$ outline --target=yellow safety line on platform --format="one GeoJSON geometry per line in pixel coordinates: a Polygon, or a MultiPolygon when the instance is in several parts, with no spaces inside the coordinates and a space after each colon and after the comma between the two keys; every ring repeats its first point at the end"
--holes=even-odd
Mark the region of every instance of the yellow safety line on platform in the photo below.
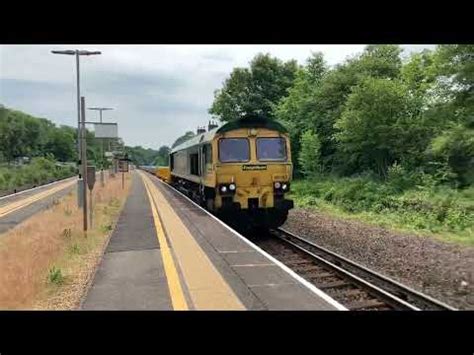
{"type": "Polygon", "coordinates": [[[156,203],[153,198],[148,183],[144,180],[145,186],[152,210],[153,217],[157,236],[159,243],[168,286],[173,307],[174,310],[188,310],[188,306],[181,286],[177,270],[167,242],[164,233],[156,207],[156,203]]]}
{"type": "Polygon", "coordinates": [[[12,213],[33,203],[37,201],[47,197],[73,184],[74,184],[74,180],[69,182],[63,183],[50,189],[20,200],[12,202],[0,208],[0,218],[4,217],[7,215],[12,213]]]}
{"type": "Polygon", "coordinates": [[[190,295],[191,299],[196,310],[242,310],[246,309],[239,299],[216,268],[193,236],[170,205],[162,193],[149,177],[140,172],[143,179],[148,186],[161,216],[163,219],[163,226],[167,233],[168,238],[175,255],[177,264],[179,264],[184,280],[190,295]]]}

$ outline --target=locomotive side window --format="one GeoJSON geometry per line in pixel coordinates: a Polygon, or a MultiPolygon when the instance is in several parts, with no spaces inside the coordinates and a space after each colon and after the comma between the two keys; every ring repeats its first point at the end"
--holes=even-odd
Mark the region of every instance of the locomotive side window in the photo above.
{"type": "Polygon", "coordinates": [[[174,153],[170,155],[170,169],[173,170],[174,166],[174,158],[175,154],[174,153]]]}
{"type": "Polygon", "coordinates": [[[205,164],[211,164],[212,162],[212,146],[209,144],[207,144],[203,146],[203,151],[205,158],[205,164]]]}
{"type": "Polygon", "coordinates": [[[286,148],[286,142],[284,138],[280,138],[274,137],[276,138],[257,138],[257,159],[261,161],[285,161],[287,157],[286,148]]]}
{"type": "Polygon", "coordinates": [[[198,176],[199,175],[198,154],[196,153],[192,154],[190,154],[190,174],[198,176]]]}
{"type": "Polygon", "coordinates": [[[219,140],[219,160],[222,162],[245,162],[250,160],[250,152],[249,143],[248,139],[244,138],[225,138],[219,140]]]}

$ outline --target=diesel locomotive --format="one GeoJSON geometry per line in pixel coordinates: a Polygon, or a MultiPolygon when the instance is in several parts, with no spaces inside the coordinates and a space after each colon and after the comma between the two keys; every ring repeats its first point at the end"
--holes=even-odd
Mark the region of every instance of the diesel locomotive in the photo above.
{"type": "Polygon", "coordinates": [[[198,203],[236,229],[273,228],[280,226],[286,221],[288,212],[293,206],[293,201],[284,196],[290,191],[293,168],[291,160],[290,141],[286,128],[278,122],[260,117],[246,117],[206,131],[204,130],[191,139],[173,148],[170,153],[169,173],[161,171],[158,175],[189,196],[198,203]]]}

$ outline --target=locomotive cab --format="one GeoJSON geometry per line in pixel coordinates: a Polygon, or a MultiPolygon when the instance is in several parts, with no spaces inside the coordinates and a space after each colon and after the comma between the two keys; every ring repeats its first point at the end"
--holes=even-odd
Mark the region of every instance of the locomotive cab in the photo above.
{"type": "Polygon", "coordinates": [[[286,198],[285,194],[289,192],[292,175],[291,151],[289,137],[285,128],[277,122],[264,119],[247,118],[231,122],[195,137],[172,150],[170,158],[171,176],[172,183],[229,224],[238,229],[244,226],[250,228],[256,227],[273,228],[280,226],[285,222],[289,209],[293,208],[293,201],[286,198]]]}
{"type": "Polygon", "coordinates": [[[286,219],[288,211],[293,207],[293,202],[285,198],[285,194],[289,192],[292,173],[292,167],[290,155],[290,146],[288,137],[280,132],[265,128],[252,128],[248,129],[240,129],[227,132],[217,139],[218,152],[216,166],[216,191],[215,206],[223,215],[235,216],[235,212],[243,212],[243,217],[252,224],[273,227],[281,225],[286,219]]]}

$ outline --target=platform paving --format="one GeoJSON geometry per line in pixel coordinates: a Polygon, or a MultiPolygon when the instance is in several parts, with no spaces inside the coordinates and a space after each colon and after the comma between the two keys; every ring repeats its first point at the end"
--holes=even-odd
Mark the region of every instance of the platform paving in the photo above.
{"type": "Polygon", "coordinates": [[[197,242],[229,285],[248,310],[336,310],[340,305],[327,296],[323,298],[304,285],[281,267],[268,258],[257,248],[252,247],[241,239],[233,232],[211,217],[204,211],[177,192],[166,185],[155,177],[151,177],[152,181],[197,242]]]}
{"type": "Polygon", "coordinates": [[[140,172],[133,172],[131,190],[91,286],[81,307],[85,310],[166,310],[179,309],[202,310],[335,310],[341,307],[335,301],[304,283],[257,248],[245,241],[230,229],[153,176],[140,172]]]}
{"type": "Polygon", "coordinates": [[[132,174],[132,184],[130,193],[100,264],[91,287],[83,303],[81,308],[85,310],[171,310],[172,307],[158,242],[154,228],[151,209],[142,180],[137,174],[132,174]]]}

